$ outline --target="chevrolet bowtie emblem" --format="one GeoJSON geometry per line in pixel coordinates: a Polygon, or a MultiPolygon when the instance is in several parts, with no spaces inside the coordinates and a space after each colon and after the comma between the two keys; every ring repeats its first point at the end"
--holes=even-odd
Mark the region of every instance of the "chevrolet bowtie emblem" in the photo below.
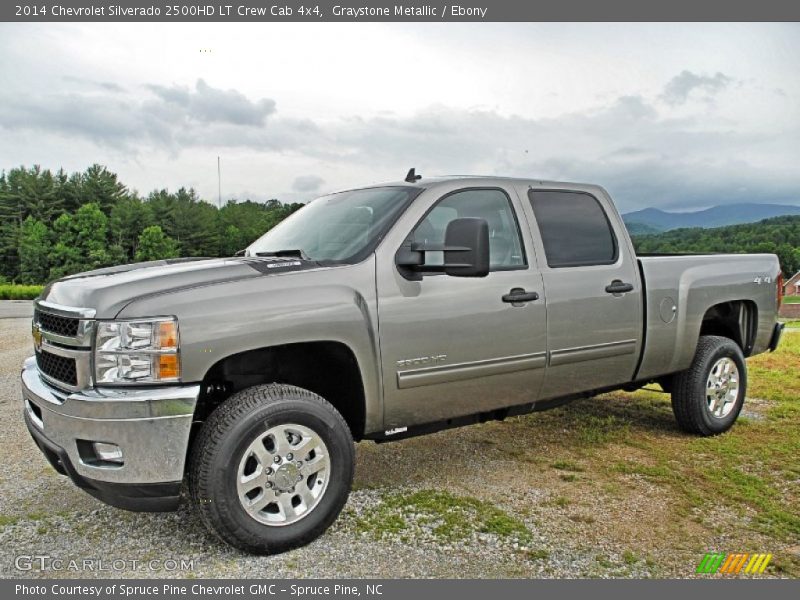
{"type": "Polygon", "coordinates": [[[42,342],[42,335],[40,327],[38,323],[34,323],[32,327],[32,333],[34,344],[35,351],[37,352],[41,350],[42,342]]]}

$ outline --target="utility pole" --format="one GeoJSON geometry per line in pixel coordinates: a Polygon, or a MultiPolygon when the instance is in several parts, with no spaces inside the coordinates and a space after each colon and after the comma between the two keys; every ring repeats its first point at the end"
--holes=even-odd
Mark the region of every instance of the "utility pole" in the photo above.
{"type": "Polygon", "coordinates": [[[218,161],[218,209],[221,209],[221,167],[220,158],[219,156],[217,157],[218,161]]]}

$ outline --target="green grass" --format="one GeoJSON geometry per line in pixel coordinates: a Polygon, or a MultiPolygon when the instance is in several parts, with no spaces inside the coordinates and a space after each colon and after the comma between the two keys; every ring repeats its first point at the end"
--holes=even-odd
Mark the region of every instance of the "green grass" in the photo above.
{"type": "Polygon", "coordinates": [[[573,472],[582,472],[585,470],[579,465],[575,461],[564,460],[560,460],[555,462],[550,465],[553,469],[564,471],[573,472]]]}
{"type": "Polygon", "coordinates": [[[38,285],[0,284],[0,300],[30,300],[38,297],[41,293],[44,286],[38,285]]]}
{"type": "Polygon", "coordinates": [[[795,487],[784,485],[788,481],[796,481],[800,475],[797,457],[800,452],[800,335],[791,332],[785,336],[777,352],[760,355],[748,361],[749,381],[748,397],[767,401],[764,418],[750,421],[741,420],[728,432],[720,436],[701,438],[678,438],[674,444],[659,440],[643,443],[653,462],[615,462],[609,470],[622,474],[637,474],[671,487],[685,503],[685,508],[695,508],[705,512],[710,507],[723,505],[745,517],[749,513],[754,516],[746,519],[746,526],[783,541],[800,539],[800,513],[797,509],[797,492],[795,487]]]}
{"type": "Polygon", "coordinates": [[[17,523],[19,520],[19,516],[7,515],[0,515],[0,527],[3,527],[17,523]]]}
{"type": "Polygon", "coordinates": [[[783,303],[790,304],[800,304],[800,296],[792,295],[794,296],[784,296],[783,301],[783,303]]]}
{"type": "MultiPolygon", "coordinates": [[[[507,446],[527,432],[548,452],[547,465],[557,486],[545,505],[560,508],[569,520],[581,520],[570,508],[581,505],[584,495],[602,489],[612,500],[624,497],[639,478],[660,489],[668,503],[663,518],[670,523],[664,534],[663,544],[697,544],[697,552],[704,551],[709,536],[724,536],[731,547],[724,550],[769,552],[800,540],[800,465],[800,332],[787,330],[777,351],[748,359],[748,389],[745,413],[730,431],[718,436],[704,438],[685,434],[676,426],[668,395],[650,389],[633,393],[615,392],[576,402],[554,410],[524,416],[506,424],[497,424],[496,449],[506,456],[507,446]],[[517,437],[503,435],[506,428],[514,427],[517,437]]],[[[772,571],[800,577],[800,560],[785,559],[770,567],[772,571]]],[[[650,550],[631,547],[641,564],[650,550]]]]}
{"type": "Polygon", "coordinates": [[[622,557],[624,562],[628,565],[633,565],[637,563],[639,559],[634,553],[629,550],[624,550],[622,557]]]}
{"type": "Polygon", "coordinates": [[[385,536],[412,534],[416,528],[428,531],[437,539],[444,541],[463,540],[476,533],[488,533],[504,538],[512,538],[524,544],[531,540],[531,533],[522,522],[491,503],[464,496],[457,496],[444,491],[422,490],[408,494],[391,494],[384,497],[381,503],[368,514],[356,520],[356,531],[370,534],[379,539],[385,536]]]}

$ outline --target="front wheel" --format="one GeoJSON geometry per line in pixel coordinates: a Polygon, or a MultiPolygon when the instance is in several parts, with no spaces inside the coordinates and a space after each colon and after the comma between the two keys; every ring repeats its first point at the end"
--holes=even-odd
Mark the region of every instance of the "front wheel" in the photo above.
{"type": "Polygon", "coordinates": [[[282,552],[308,543],[323,533],[334,521],[346,502],[352,482],[354,466],[354,444],[348,427],[340,413],[320,396],[293,386],[272,384],[252,387],[235,394],[213,412],[201,430],[193,446],[189,472],[189,482],[191,497],[205,524],[224,541],[245,551],[262,554],[282,552]]]}
{"type": "Polygon", "coordinates": [[[736,420],[743,406],[747,383],[747,374],[744,356],[739,346],[731,339],[719,336],[701,336],[692,365],[686,370],[675,375],[672,381],[672,408],[679,426],[685,431],[705,436],[716,435],[728,430],[736,420]]]}

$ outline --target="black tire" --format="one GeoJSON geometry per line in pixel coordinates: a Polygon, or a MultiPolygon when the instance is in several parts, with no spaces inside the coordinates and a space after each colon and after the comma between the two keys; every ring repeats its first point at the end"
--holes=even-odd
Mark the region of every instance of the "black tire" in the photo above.
{"type": "Polygon", "coordinates": [[[747,374],[744,356],[739,346],[731,339],[719,336],[700,336],[692,365],[686,370],[674,375],[672,382],[672,406],[675,417],[680,428],[687,432],[707,436],[717,435],[726,431],[734,424],[743,406],[747,385],[747,374]],[[735,402],[727,415],[719,417],[712,414],[707,399],[706,385],[713,366],[722,358],[729,358],[736,364],[739,376],[739,388],[735,402]]]}
{"type": "Polygon", "coordinates": [[[335,520],[346,502],[352,485],[355,457],[354,444],[349,428],[340,413],[323,398],[309,391],[289,385],[269,384],[251,387],[233,395],[210,415],[193,443],[188,472],[190,496],[205,525],[222,540],[244,551],[259,554],[274,554],[307,544],[321,535],[335,520]],[[327,485],[316,506],[298,521],[280,526],[265,524],[252,517],[241,504],[237,491],[238,466],[249,445],[269,428],[289,423],[307,427],[320,437],[328,449],[330,474],[327,485]]]}

